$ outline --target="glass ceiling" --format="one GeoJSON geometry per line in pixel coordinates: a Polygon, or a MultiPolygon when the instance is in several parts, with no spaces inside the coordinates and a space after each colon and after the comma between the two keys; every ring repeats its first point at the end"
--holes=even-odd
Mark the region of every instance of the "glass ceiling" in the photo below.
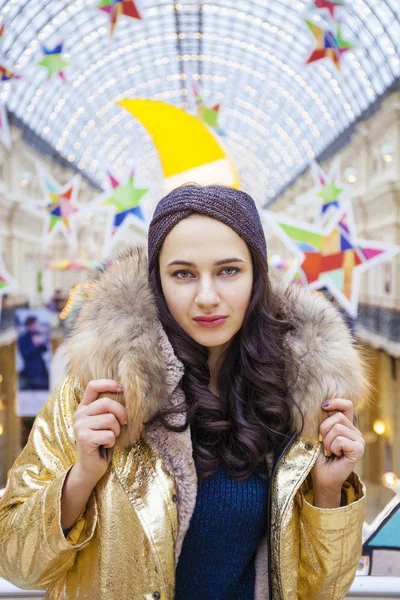
{"type": "Polygon", "coordinates": [[[339,73],[330,59],[304,64],[315,47],[315,39],[304,20],[308,15],[318,26],[327,23],[329,10],[309,11],[313,2],[294,0],[219,0],[213,3],[184,0],[177,4],[164,0],[136,0],[142,20],[120,16],[111,39],[109,16],[95,7],[99,0],[0,0],[0,13],[6,24],[3,42],[3,64],[22,76],[1,85],[0,99],[20,120],[79,170],[104,186],[108,168],[121,175],[138,163],[143,178],[161,180],[161,166],[151,139],[140,123],[115,103],[122,98],[137,97],[163,100],[195,113],[192,80],[198,83],[207,105],[221,104],[219,122],[225,134],[223,139],[237,167],[243,186],[262,204],[272,200],[306,165],[309,159],[321,153],[400,77],[400,0],[349,0],[341,11],[342,37],[356,44],[356,48],[342,55],[342,68],[339,73]],[[64,42],[64,59],[71,63],[65,69],[66,82],[56,75],[48,80],[46,70],[38,64],[43,57],[41,45],[52,48],[64,42]]]}

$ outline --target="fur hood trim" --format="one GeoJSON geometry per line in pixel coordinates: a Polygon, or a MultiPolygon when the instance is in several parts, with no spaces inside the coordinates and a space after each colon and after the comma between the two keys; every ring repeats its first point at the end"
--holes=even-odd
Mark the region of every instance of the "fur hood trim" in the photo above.
{"type": "MultiPolygon", "coordinates": [[[[140,246],[131,248],[98,271],[83,287],[78,301],[80,305],[77,317],[67,342],[70,372],[85,389],[90,380],[104,378],[115,379],[123,385],[123,393],[119,399],[127,408],[128,425],[123,428],[117,444],[122,447],[131,445],[142,433],[142,423],[162,408],[182,401],[182,395],[173,393],[185,372],[182,363],[178,360],[158,318],[155,300],[148,280],[146,248],[140,246]]],[[[301,408],[305,418],[302,436],[315,441],[320,423],[326,416],[320,406],[323,401],[335,397],[349,398],[358,407],[367,393],[368,386],[362,361],[353,343],[351,335],[339,312],[319,293],[306,291],[294,285],[273,281],[273,291],[283,299],[286,314],[296,328],[286,336],[287,371],[291,396],[301,408]]],[[[298,411],[294,409],[296,428],[301,431],[302,421],[298,411]]]]}
{"type": "Polygon", "coordinates": [[[286,342],[288,361],[289,387],[291,396],[300,407],[304,416],[304,428],[298,410],[294,411],[295,426],[298,432],[302,431],[302,437],[314,442],[318,437],[320,423],[330,415],[321,409],[322,402],[335,398],[344,398],[352,401],[357,413],[367,399],[370,391],[367,369],[360,350],[356,345],[349,329],[338,309],[327,300],[321,292],[313,292],[305,290],[292,283],[279,281],[274,283],[274,292],[284,299],[285,311],[289,320],[296,328],[286,336],[286,342]]]}

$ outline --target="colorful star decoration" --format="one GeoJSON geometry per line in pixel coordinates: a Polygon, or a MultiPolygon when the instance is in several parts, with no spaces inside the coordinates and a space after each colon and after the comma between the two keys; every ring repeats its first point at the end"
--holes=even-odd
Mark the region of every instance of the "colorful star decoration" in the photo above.
{"type": "Polygon", "coordinates": [[[88,205],[88,209],[93,213],[98,209],[106,213],[108,218],[107,221],[103,251],[103,255],[108,254],[112,248],[120,239],[124,237],[126,231],[132,225],[142,233],[146,235],[148,227],[141,205],[142,200],[149,190],[149,188],[139,187],[134,183],[136,178],[132,169],[127,178],[121,181],[110,172],[107,172],[109,184],[109,189],[102,193],[88,205]]]}
{"type": "Polygon", "coordinates": [[[341,7],[345,6],[345,4],[344,0],[313,0],[313,7],[317,9],[327,9],[329,12],[332,18],[334,18],[337,7],[341,7]]]}
{"type": "Polygon", "coordinates": [[[11,138],[9,128],[7,110],[4,105],[0,104],[0,140],[9,151],[11,147],[11,138]]]}
{"type": "Polygon", "coordinates": [[[79,175],[72,178],[65,186],[61,186],[46,170],[38,166],[38,174],[40,181],[46,200],[37,207],[41,214],[45,213],[46,217],[43,236],[43,246],[47,247],[48,243],[57,233],[61,232],[72,246],[76,247],[76,242],[73,224],[74,220],[81,208],[76,201],[79,189],[81,179],[79,175]]]}
{"type": "Polygon", "coordinates": [[[137,19],[142,19],[138,9],[134,0],[102,0],[97,4],[97,8],[105,12],[109,15],[110,19],[110,36],[112,37],[119,18],[120,16],[125,15],[125,16],[137,19]]]}
{"type": "Polygon", "coordinates": [[[340,174],[341,172],[340,161],[340,157],[336,157],[331,166],[327,175],[316,161],[311,161],[311,173],[313,177],[315,186],[310,190],[296,199],[296,204],[305,206],[310,205],[318,205],[315,221],[318,224],[325,224],[334,211],[338,210],[347,205],[350,195],[348,185],[341,182],[340,174]]]}
{"type": "Polygon", "coordinates": [[[64,68],[71,64],[70,62],[66,61],[62,58],[63,48],[63,43],[60,43],[52,49],[47,48],[45,45],[42,45],[42,49],[44,56],[38,65],[42,66],[46,68],[48,73],[48,79],[52,78],[54,75],[58,75],[64,82],[65,80],[64,68]]]}
{"type": "Polygon", "coordinates": [[[341,63],[342,55],[356,46],[343,38],[341,32],[341,27],[340,23],[332,23],[332,26],[327,29],[318,26],[314,23],[306,19],[305,20],[306,23],[317,42],[317,45],[307,60],[305,64],[316,62],[325,58],[329,58],[338,70],[341,71],[341,63]]]}
{"type": "Polygon", "coordinates": [[[198,87],[193,83],[193,90],[194,92],[197,110],[197,115],[200,120],[210,127],[211,127],[220,135],[224,135],[223,131],[220,127],[218,120],[219,118],[220,104],[216,104],[212,107],[208,107],[204,102],[203,98],[198,87]]]}
{"type": "Polygon", "coordinates": [[[2,82],[6,82],[12,79],[20,79],[20,76],[10,69],[9,69],[4,65],[0,65],[0,83],[2,82]]]}
{"type": "Polygon", "coordinates": [[[148,189],[135,188],[134,173],[132,172],[126,182],[121,184],[111,173],[108,173],[109,180],[113,191],[111,195],[100,204],[104,206],[114,206],[116,211],[114,222],[114,228],[117,229],[123,222],[128,215],[133,215],[144,221],[144,217],[140,205],[140,201],[145,194],[147,193],[148,189]]]}
{"type": "Polygon", "coordinates": [[[400,252],[400,247],[375,241],[357,239],[353,214],[350,205],[346,210],[336,211],[329,223],[325,227],[321,227],[289,218],[282,214],[274,213],[270,211],[263,211],[264,224],[268,225],[297,259],[286,273],[286,278],[290,279],[297,278],[300,273],[301,282],[309,288],[314,290],[326,287],[352,318],[357,318],[360,281],[360,274],[381,262],[386,261],[400,252]]]}

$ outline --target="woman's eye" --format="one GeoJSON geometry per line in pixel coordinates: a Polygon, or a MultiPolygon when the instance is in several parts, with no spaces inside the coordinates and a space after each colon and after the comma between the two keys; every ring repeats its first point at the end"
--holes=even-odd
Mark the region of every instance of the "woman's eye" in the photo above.
{"type": "Polygon", "coordinates": [[[222,270],[226,272],[229,271],[231,271],[226,274],[228,275],[232,275],[237,273],[238,271],[239,273],[239,269],[234,267],[227,267],[222,270]]]}
{"type": "Polygon", "coordinates": [[[179,279],[188,279],[191,274],[189,271],[187,271],[181,270],[183,271],[178,271],[174,273],[175,274],[173,275],[179,279]]]}
{"type": "MultiPolygon", "coordinates": [[[[186,280],[187,279],[192,278],[192,273],[186,270],[181,270],[173,273],[173,276],[178,279],[182,280],[186,280]]],[[[240,269],[233,267],[226,267],[219,272],[221,273],[225,273],[225,275],[229,276],[234,275],[240,271],[240,269]]]]}

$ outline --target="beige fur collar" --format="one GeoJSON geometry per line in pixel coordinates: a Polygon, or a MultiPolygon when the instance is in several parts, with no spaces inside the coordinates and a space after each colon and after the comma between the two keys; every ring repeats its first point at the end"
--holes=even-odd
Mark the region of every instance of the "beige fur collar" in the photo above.
{"type": "MultiPolygon", "coordinates": [[[[117,379],[125,387],[121,401],[127,406],[128,422],[118,441],[121,446],[129,445],[139,437],[142,428],[140,424],[162,407],[179,402],[180,394],[171,394],[179,383],[184,370],[159,322],[154,298],[148,281],[146,250],[142,247],[133,247],[87,283],[81,295],[82,304],[68,343],[71,372],[84,388],[90,380],[101,378],[117,379]]],[[[350,398],[357,406],[366,394],[368,387],[361,358],[353,344],[350,333],[336,309],[318,293],[310,293],[292,285],[273,282],[274,293],[284,296],[287,314],[297,328],[287,336],[288,375],[292,397],[301,407],[305,416],[304,437],[315,440],[320,422],[325,417],[319,405],[326,399],[337,397],[350,398]]],[[[301,430],[301,419],[295,410],[297,429],[301,430]]]]}

